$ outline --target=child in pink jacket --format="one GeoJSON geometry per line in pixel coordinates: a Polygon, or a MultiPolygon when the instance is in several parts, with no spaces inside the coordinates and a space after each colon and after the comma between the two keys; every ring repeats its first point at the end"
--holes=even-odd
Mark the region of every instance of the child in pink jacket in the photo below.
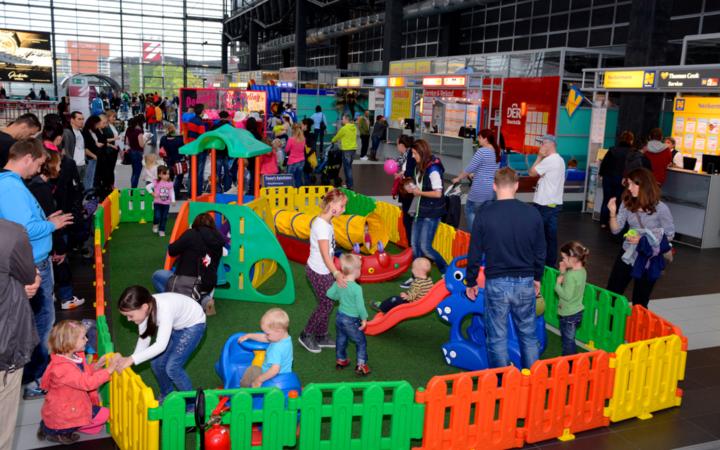
{"type": "Polygon", "coordinates": [[[96,364],[88,365],[85,359],[84,350],[87,342],[86,329],[79,321],[65,320],[56,324],[51,331],[49,338],[49,346],[52,354],[50,362],[41,380],[40,387],[47,392],[41,411],[42,420],[37,433],[38,439],[64,444],[71,444],[79,439],[78,431],[87,434],[98,434],[109,417],[109,410],[99,406],[98,388],[107,382],[115,369],[117,358],[110,361],[107,368],[103,368],[105,357],[101,358],[96,364]]]}

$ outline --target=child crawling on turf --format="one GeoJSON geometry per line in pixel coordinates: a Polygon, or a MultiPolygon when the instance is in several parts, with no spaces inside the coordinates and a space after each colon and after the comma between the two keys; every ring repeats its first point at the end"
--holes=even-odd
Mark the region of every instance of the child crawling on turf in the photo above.
{"type": "Polygon", "coordinates": [[[364,376],[370,374],[370,369],[367,364],[367,344],[365,335],[363,331],[366,326],[368,314],[365,305],[361,287],[355,280],[360,277],[361,261],[359,255],[349,254],[342,254],[340,258],[340,264],[347,286],[342,289],[336,281],[329,289],[326,294],[328,298],[339,301],[339,307],[336,317],[336,369],[343,369],[351,363],[347,357],[347,350],[348,340],[353,341],[357,347],[357,363],[355,371],[359,375],[364,376]]]}
{"type": "Polygon", "coordinates": [[[292,342],[288,332],[289,326],[289,316],[285,311],[279,308],[271,308],[262,316],[260,324],[262,333],[249,333],[242,336],[237,340],[239,344],[249,339],[261,342],[269,343],[262,366],[250,366],[245,372],[240,383],[240,387],[259,387],[265,382],[280,374],[292,372],[293,354],[292,342]]]}
{"type": "Polygon", "coordinates": [[[431,264],[430,260],[424,257],[418,257],[413,261],[411,269],[413,277],[413,280],[407,292],[400,293],[400,295],[391,297],[382,302],[377,301],[371,304],[372,308],[381,312],[386,313],[397,306],[415,301],[420,299],[427,294],[433,285],[433,282],[429,275],[431,270],[431,264]]]}

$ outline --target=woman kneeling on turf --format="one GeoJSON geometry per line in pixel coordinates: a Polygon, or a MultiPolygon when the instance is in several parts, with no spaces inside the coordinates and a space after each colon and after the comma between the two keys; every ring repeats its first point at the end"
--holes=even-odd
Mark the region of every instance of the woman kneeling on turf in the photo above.
{"type": "Polygon", "coordinates": [[[176,388],[180,391],[193,390],[192,382],[183,368],[203,337],[206,326],[206,317],[201,306],[191,298],[177,293],[166,293],[151,295],[147,289],[141,286],[129,286],[120,296],[118,307],[120,313],[139,326],[140,335],[134,353],[130,356],[122,358],[118,364],[119,370],[151,360],[151,368],[157,379],[160,389],[160,402],[176,388]],[[149,343],[153,337],[155,343],[149,343]]]}

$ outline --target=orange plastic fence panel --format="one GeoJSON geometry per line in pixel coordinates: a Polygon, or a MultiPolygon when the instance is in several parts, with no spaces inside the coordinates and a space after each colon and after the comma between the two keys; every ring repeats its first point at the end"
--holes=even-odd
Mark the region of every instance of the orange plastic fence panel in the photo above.
{"type": "Polygon", "coordinates": [[[605,402],[611,397],[614,378],[613,369],[609,367],[610,355],[603,350],[591,352],[537,361],[531,368],[530,373],[528,410],[525,422],[526,442],[531,443],[553,438],[564,440],[572,439],[574,433],[609,425],[609,418],[604,416],[605,402]]]}
{"type": "Polygon", "coordinates": [[[461,230],[457,230],[453,244],[452,251],[453,259],[459,256],[468,254],[469,250],[470,234],[466,232],[461,230]]]}
{"type": "Polygon", "coordinates": [[[681,338],[682,346],[682,351],[687,351],[687,337],[683,335],[682,330],[678,327],[660,316],[640,305],[634,305],[632,309],[632,313],[626,324],[625,339],[628,343],[676,334],[681,338]]]}
{"type": "MultiPolygon", "coordinates": [[[[188,218],[190,201],[186,201],[181,207],[176,218],[170,238],[171,243],[177,240],[189,227],[188,218]]],[[[168,253],[166,256],[164,267],[165,270],[171,270],[174,263],[175,258],[170,256],[168,253]]]]}
{"type": "Polygon", "coordinates": [[[416,401],[425,404],[425,419],[422,446],[416,450],[462,450],[475,448],[487,450],[523,447],[523,435],[517,424],[519,419],[524,417],[526,412],[529,379],[513,367],[506,367],[451,375],[433,377],[428,383],[426,389],[416,394],[416,401]]]}
{"type": "Polygon", "coordinates": [[[397,226],[399,234],[399,239],[397,243],[398,245],[406,248],[410,247],[410,243],[407,235],[405,229],[403,222],[403,218],[402,213],[398,218],[398,222],[397,226]]]}
{"type": "Polygon", "coordinates": [[[104,277],[103,266],[102,249],[99,243],[96,242],[94,247],[95,271],[95,297],[96,317],[104,316],[105,314],[104,277]]]}
{"type": "Polygon", "coordinates": [[[110,238],[113,230],[112,221],[112,206],[111,202],[110,197],[106,197],[104,201],[101,203],[104,209],[105,213],[103,217],[104,219],[104,234],[105,234],[104,238],[106,243],[110,238]]]}

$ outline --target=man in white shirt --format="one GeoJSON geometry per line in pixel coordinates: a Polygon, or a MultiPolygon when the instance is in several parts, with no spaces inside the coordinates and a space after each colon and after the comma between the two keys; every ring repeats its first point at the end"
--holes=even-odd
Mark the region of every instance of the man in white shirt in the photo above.
{"type": "Polygon", "coordinates": [[[70,122],[71,126],[70,130],[66,129],[63,135],[63,145],[66,154],[74,160],[78,168],[81,179],[84,179],[86,162],[85,159],[85,144],[82,132],[85,120],[83,114],[78,111],[73,111],[70,116],[70,122]]]}
{"type": "Polygon", "coordinates": [[[538,139],[541,144],[536,161],[529,171],[530,176],[540,176],[534,196],[533,202],[543,218],[546,244],[546,266],[556,267],[558,250],[557,233],[557,219],[563,203],[563,194],[566,170],[564,159],[557,152],[557,141],[554,135],[546,135],[538,139]]]}

